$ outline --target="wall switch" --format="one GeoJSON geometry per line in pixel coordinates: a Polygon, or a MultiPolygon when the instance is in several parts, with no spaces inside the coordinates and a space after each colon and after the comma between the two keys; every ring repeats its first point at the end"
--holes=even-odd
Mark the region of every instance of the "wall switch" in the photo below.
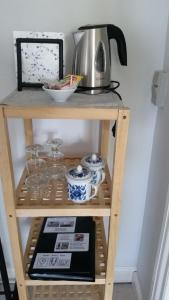
{"type": "Polygon", "coordinates": [[[156,71],[154,75],[153,81],[152,92],[152,101],[156,106],[160,107],[164,107],[167,97],[169,94],[169,72],[160,71],[156,71]]]}

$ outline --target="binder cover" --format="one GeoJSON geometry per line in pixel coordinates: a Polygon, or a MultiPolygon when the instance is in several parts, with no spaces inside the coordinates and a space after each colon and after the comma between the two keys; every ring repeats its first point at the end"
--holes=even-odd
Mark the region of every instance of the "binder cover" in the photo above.
{"type": "Polygon", "coordinates": [[[56,280],[66,280],[89,281],[95,281],[95,223],[91,217],[56,217],[54,218],[50,217],[44,219],[37,243],[29,269],[28,274],[31,279],[56,280]]]}

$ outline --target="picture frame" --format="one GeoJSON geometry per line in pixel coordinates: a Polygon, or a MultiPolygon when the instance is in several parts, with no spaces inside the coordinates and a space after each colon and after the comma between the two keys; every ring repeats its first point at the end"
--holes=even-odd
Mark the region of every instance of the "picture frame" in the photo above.
{"type": "MultiPolygon", "coordinates": [[[[59,79],[59,80],[63,78],[63,41],[62,39],[54,38],[24,38],[20,37],[22,38],[16,38],[16,47],[17,69],[17,77],[18,91],[22,91],[23,86],[24,87],[40,87],[44,84],[45,78],[37,77],[38,76],[37,69],[40,70],[42,76],[48,71],[50,72],[51,70],[46,68],[43,64],[42,59],[43,58],[42,54],[46,54],[41,50],[45,49],[45,51],[51,52],[51,55],[55,55],[54,59],[55,59],[58,64],[58,70],[56,70],[56,76],[58,72],[58,77],[54,79],[59,79]],[[29,73],[31,68],[35,70],[34,73],[36,74],[30,74],[30,79],[32,75],[33,76],[38,80],[34,82],[32,82],[28,80],[27,81],[23,80],[23,53],[25,54],[24,59],[29,61],[29,73]],[[28,45],[36,45],[37,50],[36,53],[32,51],[31,53],[24,52],[22,46],[24,43],[29,49],[28,45]],[[48,49],[50,44],[55,46],[58,45],[58,55],[52,50],[48,49]],[[39,66],[38,64],[38,59],[40,62],[39,66]],[[39,51],[39,55],[38,53],[37,51],[39,51]]],[[[25,70],[24,71],[24,75],[26,71],[26,69],[24,65],[25,70]]]]}

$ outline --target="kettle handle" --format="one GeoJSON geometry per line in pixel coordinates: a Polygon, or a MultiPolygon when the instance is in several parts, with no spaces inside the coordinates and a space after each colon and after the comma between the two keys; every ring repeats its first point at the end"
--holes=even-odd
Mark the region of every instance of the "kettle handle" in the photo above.
{"type": "Polygon", "coordinates": [[[111,39],[115,39],[117,43],[117,47],[120,61],[121,65],[127,65],[127,54],[126,43],[124,35],[122,31],[119,27],[112,25],[108,24],[107,27],[107,31],[109,40],[111,39]]]}

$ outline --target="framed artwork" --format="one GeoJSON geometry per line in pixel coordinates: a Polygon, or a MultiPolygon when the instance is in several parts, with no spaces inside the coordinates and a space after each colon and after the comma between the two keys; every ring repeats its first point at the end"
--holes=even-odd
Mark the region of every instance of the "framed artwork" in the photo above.
{"type": "Polygon", "coordinates": [[[64,35],[61,33],[50,33],[28,32],[14,32],[15,56],[16,72],[17,74],[18,90],[21,91],[23,87],[40,87],[46,82],[47,82],[63,78],[63,45],[64,35]]]}

